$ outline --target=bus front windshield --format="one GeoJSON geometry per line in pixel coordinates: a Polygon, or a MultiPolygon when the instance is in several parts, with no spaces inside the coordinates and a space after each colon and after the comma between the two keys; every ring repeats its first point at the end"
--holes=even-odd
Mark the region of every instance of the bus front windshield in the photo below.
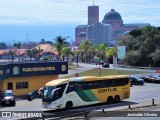
{"type": "Polygon", "coordinates": [[[44,101],[53,101],[61,97],[62,97],[63,92],[67,84],[65,84],[67,83],[56,86],[45,86],[44,91],[44,95],[43,93],[44,96],[43,97],[44,101]]]}
{"type": "Polygon", "coordinates": [[[44,98],[52,99],[52,91],[57,88],[54,86],[46,86],[44,89],[44,98]]]}

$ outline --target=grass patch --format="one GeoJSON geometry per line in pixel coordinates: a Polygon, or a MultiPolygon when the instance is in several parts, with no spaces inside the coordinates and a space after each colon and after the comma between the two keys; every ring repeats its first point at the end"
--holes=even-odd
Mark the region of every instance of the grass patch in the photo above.
{"type": "MultiPolygon", "coordinates": [[[[137,74],[141,74],[146,73],[148,72],[134,71],[121,70],[117,70],[105,69],[101,69],[101,73],[100,76],[104,76],[115,75],[124,75],[137,74]]],[[[96,68],[83,72],[79,73],[80,76],[99,76],[99,74],[97,72],[97,68],[96,68]]],[[[68,78],[76,76],[74,75],[68,75],[70,76],[66,76],[63,78],[68,78]]]]}
{"type": "Polygon", "coordinates": [[[77,65],[73,64],[69,64],[68,67],[69,70],[73,69],[77,67],[77,65]]]}

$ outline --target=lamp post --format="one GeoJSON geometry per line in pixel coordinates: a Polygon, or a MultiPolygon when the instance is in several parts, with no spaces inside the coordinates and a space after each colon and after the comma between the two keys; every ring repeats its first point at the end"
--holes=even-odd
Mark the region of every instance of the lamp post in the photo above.
{"type": "Polygon", "coordinates": [[[99,62],[100,60],[99,65],[99,69],[100,67],[100,62],[102,61],[102,57],[103,51],[100,50],[99,53],[99,62]]]}
{"type": "Polygon", "coordinates": [[[78,53],[76,57],[77,66],[78,68],[78,61],[79,57],[78,53]]]}
{"type": "Polygon", "coordinates": [[[14,52],[16,51],[15,48],[15,39],[13,40],[14,44],[13,42],[13,47],[12,51],[13,51],[12,57],[12,61],[14,61],[14,52]]]}
{"type": "Polygon", "coordinates": [[[28,49],[29,51],[29,45],[28,38],[29,34],[26,34],[26,37],[28,49]]]}

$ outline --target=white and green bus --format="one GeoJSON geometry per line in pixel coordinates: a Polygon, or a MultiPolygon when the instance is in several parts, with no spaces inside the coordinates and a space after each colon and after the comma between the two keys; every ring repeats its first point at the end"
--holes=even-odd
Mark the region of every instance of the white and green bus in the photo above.
{"type": "Polygon", "coordinates": [[[60,109],[64,108],[69,109],[73,107],[83,106],[88,105],[100,103],[111,103],[115,102],[116,103],[122,101],[120,100],[128,99],[130,96],[130,81],[128,76],[126,75],[121,75],[117,76],[109,76],[99,77],[93,76],[79,77],[63,79],[59,79],[48,82],[45,86],[42,101],[42,106],[43,108],[54,109],[60,109]]]}

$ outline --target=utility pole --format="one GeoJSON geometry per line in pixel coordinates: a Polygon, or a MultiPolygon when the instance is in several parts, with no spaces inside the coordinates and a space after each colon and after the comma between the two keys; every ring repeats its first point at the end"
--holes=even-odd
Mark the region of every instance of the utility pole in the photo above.
{"type": "Polygon", "coordinates": [[[28,47],[28,51],[29,49],[29,43],[28,38],[29,34],[26,34],[27,43],[28,47]]]}

